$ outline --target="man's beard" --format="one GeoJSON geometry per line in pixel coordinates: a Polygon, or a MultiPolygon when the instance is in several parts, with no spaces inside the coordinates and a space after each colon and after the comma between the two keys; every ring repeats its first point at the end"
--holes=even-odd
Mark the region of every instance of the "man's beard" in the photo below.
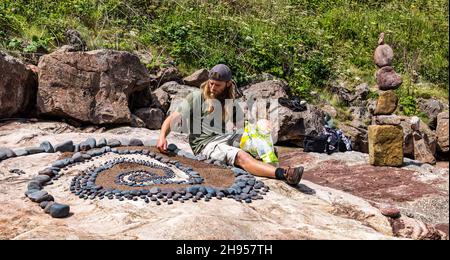
{"type": "Polygon", "coordinates": [[[210,98],[217,99],[221,101],[223,101],[225,98],[225,92],[219,93],[220,94],[215,94],[211,92],[210,94],[210,98]]]}

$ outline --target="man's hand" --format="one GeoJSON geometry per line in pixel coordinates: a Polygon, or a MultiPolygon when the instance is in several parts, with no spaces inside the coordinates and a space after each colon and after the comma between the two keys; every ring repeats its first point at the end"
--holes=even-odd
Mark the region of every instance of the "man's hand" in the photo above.
{"type": "Polygon", "coordinates": [[[168,153],[167,150],[167,145],[168,147],[167,141],[165,137],[160,136],[159,140],[158,141],[157,146],[158,150],[162,153],[168,153]]]}

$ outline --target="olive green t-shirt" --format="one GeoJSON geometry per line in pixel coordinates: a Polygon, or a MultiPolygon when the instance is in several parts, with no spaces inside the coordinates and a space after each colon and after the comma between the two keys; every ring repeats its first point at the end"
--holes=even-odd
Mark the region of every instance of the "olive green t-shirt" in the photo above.
{"type": "MultiPolygon", "coordinates": [[[[221,123],[217,118],[214,121],[214,117],[218,115],[214,113],[223,113],[220,111],[214,111],[208,114],[207,107],[204,103],[204,99],[200,90],[198,90],[189,94],[177,108],[176,111],[181,114],[183,121],[188,124],[187,129],[189,133],[189,143],[194,153],[195,154],[199,154],[208,143],[214,140],[214,141],[232,137],[237,133],[233,132],[225,133],[225,121],[222,117],[221,123]]],[[[237,116],[243,119],[243,113],[239,105],[233,106],[233,116],[230,120],[236,126],[237,116]]],[[[219,102],[217,99],[215,102],[219,102]]]]}

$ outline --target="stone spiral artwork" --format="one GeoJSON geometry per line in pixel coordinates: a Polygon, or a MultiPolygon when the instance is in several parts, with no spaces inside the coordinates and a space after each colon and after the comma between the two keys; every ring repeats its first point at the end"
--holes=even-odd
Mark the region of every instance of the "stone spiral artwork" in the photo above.
{"type": "MultiPolygon", "coordinates": [[[[32,201],[38,203],[42,209],[53,217],[62,218],[70,215],[70,206],[55,202],[56,198],[43,189],[46,185],[50,185],[61,177],[71,168],[77,166],[82,168],[70,183],[70,192],[81,199],[116,200],[120,201],[129,200],[137,201],[142,200],[146,203],[154,202],[157,206],[165,203],[169,205],[175,202],[183,203],[188,200],[195,202],[200,200],[209,201],[213,199],[229,198],[241,202],[250,203],[254,200],[261,199],[270,190],[264,183],[242,169],[226,165],[219,161],[198,157],[179,149],[173,144],[169,144],[169,156],[164,156],[156,152],[152,152],[150,147],[144,147],[141,140],[133,139],[123,145],[119,140],[112,139],[107,141],[103,138],[98,142],[93,138],[89,138],[78,145],[74,145],[72,141],[68,141],[52,146],[49,142],[45,142],[45,149],[40,149],[40,152],[68,152],[73,153],[69,157],[55,161],[52,165],[42,170],[28,183],[25,195],[32,201]],[[220,172],[229,171],[234,178],[231,184],[214,186],[207,183],[201,171],[213,167],[219,167],[220,172]],[[194,163],[206,164],[195,170],[194,163]],[[98,163],[90,166],[85,165],[94,162],[98,163]]],[[[29,154],[26,149],[20,156],[25,156],[29,154]]],[[[17,156],[11,153],[11,157],[17,156]]]]}

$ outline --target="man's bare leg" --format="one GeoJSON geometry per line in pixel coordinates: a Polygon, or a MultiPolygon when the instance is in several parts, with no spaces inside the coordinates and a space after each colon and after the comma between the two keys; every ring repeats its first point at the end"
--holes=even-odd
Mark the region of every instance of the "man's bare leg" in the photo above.
{"type": "Polygon", "coordinates": [[[236,165],[242,168],[252,174],[256,176],[271,178],[275,178],[276,176],[275,175],[276,167],[266,163],[264,163],[255,159],[250,155],[244,151],[239,151],[235,159],[235,165],[236,165]]]}

